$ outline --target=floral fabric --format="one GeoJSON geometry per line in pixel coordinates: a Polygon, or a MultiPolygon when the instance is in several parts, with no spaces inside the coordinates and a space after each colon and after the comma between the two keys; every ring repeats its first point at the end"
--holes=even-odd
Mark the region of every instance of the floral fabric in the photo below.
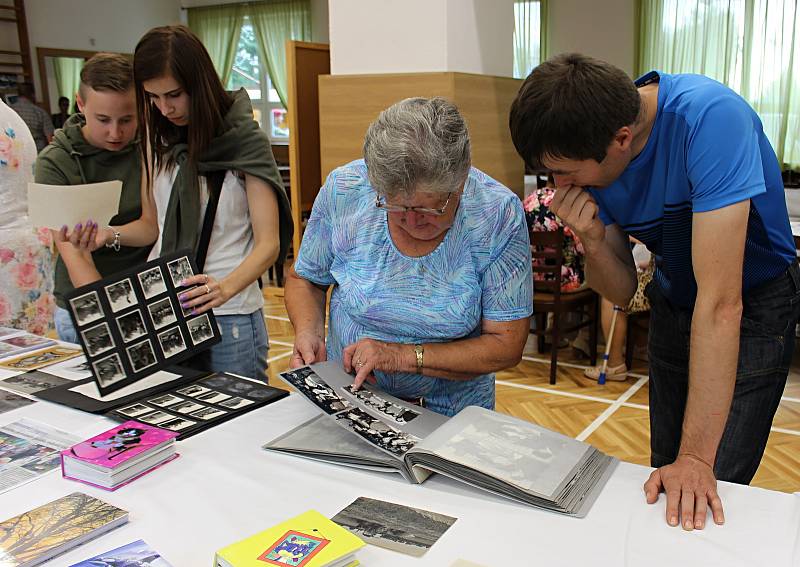
{"type": "MultiPolygon", "coordinates": [[[[549,207],[555,193],[554,189],[549,187],[535,189],[529,196],[524,199],[523,204],[529,229],[534,232],[555,231],[562,227],[564,228],[564,242],[561,292],[567,292],[578,291],[584,287],[585,278],[584,271],[584,249],[579,239],[555,214],[551,212],[549,207]]],[[[553,274],[533,273],[534,281],[543,281],[553,278],[553,274]]],[[[545,259],[533,258],[533,266],[544,265],[545,259]]]]}

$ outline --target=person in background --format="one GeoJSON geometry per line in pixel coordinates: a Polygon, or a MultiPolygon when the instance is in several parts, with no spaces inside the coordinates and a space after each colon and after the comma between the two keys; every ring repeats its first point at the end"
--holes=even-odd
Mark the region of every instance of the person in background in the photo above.
{"type": "Polygon", "coordinates": [[[70,116],[69,112],[69,108],[70,102],[68,98],[64,96],[60,96],[58,100],[58,104],[60,112],[55,114],[51,116],[54,129],[58,129],[63,127],[65,122],[70,116]]]}
{"type": "MultiPolygon", "coordinates": [[[[35,182],[53,185],[72,185],[117,180],[123,181],[117,214],[109,221],[112,226],[125,224],[141,217],[141,168],[138,151],[136,105],[132,66],[128,58],[118,54],[98,53],[88,60],[81,71],[81,79],[77,99],[81,112],[70,116],[62,128],[56,133],[53,141],[37,158],[35,170],[35,182]]],[[[114,227],[98,227],[100,245],[91,250],[79,248],[67,238],[67,227],[54,234],[59,254],[55,269],[56,329],[61,340],[77,343],[77,336],[66,307],[65,296],[73,289],[145,261],[150,249],[149,242],[127,240],[123,246],[114,227]]]]}
{"type": "Polygon", "coordinates": [[[16,101],[10,105],[13,110],[16,111],[27,125],[36,145],[37,153],[42,151],[52,139],[54,130],[50,115],[43,109],[34,103],[33,99],[34,95],[34,89],[32,84],[28,83],[18,83],[18,95],[16,101]]]}
{"type": "Polygon", "coordinates": [[[27,126],[19,115],[0,100],[0,326],[17,328],[39,335],[44,335],[51,330],[54,304],[52,293],[53,277],[50,233],[47,229],[35,230],[28,219],[27,206],[27,183],[31,181],[33,164],[36,157],[36,146],[27,126]]]}

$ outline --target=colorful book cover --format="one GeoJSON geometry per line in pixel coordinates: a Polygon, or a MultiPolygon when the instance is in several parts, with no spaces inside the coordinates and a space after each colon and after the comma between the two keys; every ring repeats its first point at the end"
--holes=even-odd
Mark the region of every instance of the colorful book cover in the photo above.
{"type": "Polygon", "coordinates": [[[124,567],[128,566],[133,567],[171,567],[171,564],[166,561],[158,552],[149,547],[145,541],[141,540],[137,540],[124,546],[111,550],[95,556],[89,559],[70,565],[70,567],[124,567]]]}
{"type": "Polygon", "coordinates": [[[363,541],[318,512],[311,510],[232,545],[226,547],[217,552],[218,565],[220,559],[234,567],[265,567],[265,565],[276,565],[298,567],[320,567],[353,554],[364,545],[363,541]]]}
{"type": "Polygon", "coordinates": [[[114,469],[127,461],[168,441],[177,437],[178,433],[133,421],[127,421],[105,432],[84,441],[62,452],[62,457],[70,457],[97,466],[110,469],[114,469]]]}
{"type": "Polygon", "coordinates": [[[79,538],[87,539],[105,532],[126,522],[128,517],[128,512],[85,494],[76,492],[29,511],[0,523],[0,563],[5,567],[15,567],[19,565],[36,565],[74,546],[79,538]]]}

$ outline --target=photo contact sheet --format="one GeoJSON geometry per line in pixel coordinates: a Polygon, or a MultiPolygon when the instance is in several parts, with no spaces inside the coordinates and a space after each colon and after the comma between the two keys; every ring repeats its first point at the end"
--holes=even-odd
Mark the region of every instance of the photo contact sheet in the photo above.
{"type": "Polygon", "coordinates": [[[75,290],[67,297],[69,309],[91,369],[101,394],[105,395],[167,366],[174,365],[220,341],[219,332],[212,311],[195,315],[191,309],[182,310],[178,296],[187,289],[180,285],[183,280],[195,274],[193,260],[188,250],[171,254],[75,290]]]}

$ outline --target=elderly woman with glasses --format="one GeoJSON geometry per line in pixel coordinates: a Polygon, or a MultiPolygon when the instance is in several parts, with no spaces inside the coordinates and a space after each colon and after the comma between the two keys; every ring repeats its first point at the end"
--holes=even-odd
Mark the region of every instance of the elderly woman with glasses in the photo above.
{"type": "Polygon", "coordinates": [[[385,109],[369,127],[364,144],[364,158],[334,170],[317,196],[296,262],[288,278],[285,291],[286,308],[295,331],[292,367],[329,359],[341,361],[346,372],[355,372],[354,385],[358,389],[365,380],[400,398],[420,403],[437,412],[451,416],[470,404],[493,409],[495,397],[494,372],[517,365],[528,335],[532,303],[531,259],[525,216],[520,200],[504,186],[470,165],[470,142],[465,122],[454,105],[441,98],[410,98],[385,109]],[[327,287],[332,286],[327,343],[324,330],[327,287]]]}

